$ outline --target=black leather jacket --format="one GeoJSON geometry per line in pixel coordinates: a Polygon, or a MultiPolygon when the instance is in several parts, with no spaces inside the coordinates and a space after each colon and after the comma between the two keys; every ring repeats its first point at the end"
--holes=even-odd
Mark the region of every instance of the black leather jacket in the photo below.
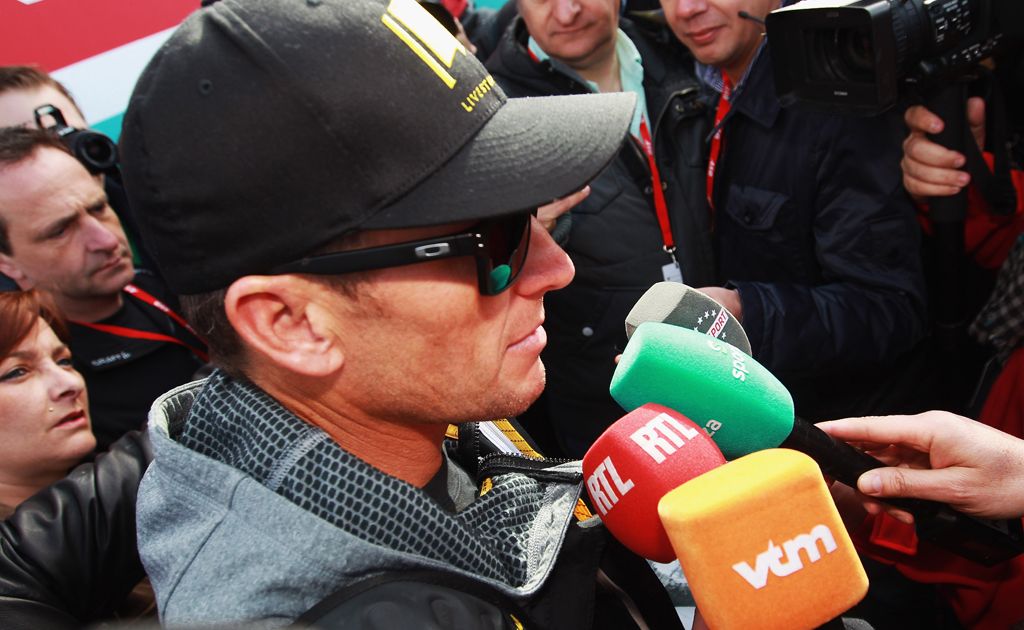
{"type": "Polygon", "coordinates": [[[69,629],[111,617],[131,590],[145,575],[136,548],[135,504],[138,485],[152,457],[149,441],[144,431],[134,431],[125,435],[92,462],[77,466],[68,476],[23,502],[14,513],[0,525],[0,627],[6,630],[69,629]]]}

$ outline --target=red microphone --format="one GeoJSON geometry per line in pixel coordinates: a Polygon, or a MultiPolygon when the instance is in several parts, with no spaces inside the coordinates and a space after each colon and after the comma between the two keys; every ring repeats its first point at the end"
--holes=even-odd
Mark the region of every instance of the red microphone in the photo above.
{"type": "Polygon", "coordinates": [[[582,463],[586,488],[592,503],[606,526],[616,539],[639,556],[661,562],[669,562],[677,558],[658,515],[658,504],[664,495],[685,482],[725,463],[725,458],[713,440],[700,427],[678,412],[656,404],[645,404],[624,416],[609,427],[594,443],[584,456],[582,463]]]}

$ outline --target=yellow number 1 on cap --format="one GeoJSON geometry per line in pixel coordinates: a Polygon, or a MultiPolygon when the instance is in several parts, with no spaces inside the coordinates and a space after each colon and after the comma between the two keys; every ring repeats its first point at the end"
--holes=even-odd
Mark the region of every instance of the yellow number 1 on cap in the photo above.
{"type": "Polygon", "coordinates": [[[467,53],[464,46],[453,36],[432,16],[414,0],[392,0],[385,14],[381,18],[383,23],[392,31],[451,89],[456,85],[456,80],[445,68],[451,69],[457,52],[467,53]]]}

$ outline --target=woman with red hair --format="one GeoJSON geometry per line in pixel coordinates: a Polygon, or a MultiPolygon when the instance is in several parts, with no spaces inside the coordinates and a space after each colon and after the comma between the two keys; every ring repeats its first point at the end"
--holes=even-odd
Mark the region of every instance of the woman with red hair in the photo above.
{"type": "Polygon", "coordinates": [[[36,291],[0,292],[0,518],[5,518],[23,501],[38,491],[62,478],[95,449],[96,441],[91,430],[87,392],[83,378],[72,366],[67,331],[47,295],[36,291]]]}

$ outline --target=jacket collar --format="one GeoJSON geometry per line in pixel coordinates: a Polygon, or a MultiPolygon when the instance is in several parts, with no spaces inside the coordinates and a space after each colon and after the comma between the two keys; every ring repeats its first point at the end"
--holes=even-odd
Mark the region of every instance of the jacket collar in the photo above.
{"type": "Polygon", "coordinates": [[[780,114],[781,108],[776,95],[771,63],[770,51],[767,45],[754,62],[742,90],[737,96],[732,104],[732,111],[743,115],[765,128],[771,128],[780,114]]]}

